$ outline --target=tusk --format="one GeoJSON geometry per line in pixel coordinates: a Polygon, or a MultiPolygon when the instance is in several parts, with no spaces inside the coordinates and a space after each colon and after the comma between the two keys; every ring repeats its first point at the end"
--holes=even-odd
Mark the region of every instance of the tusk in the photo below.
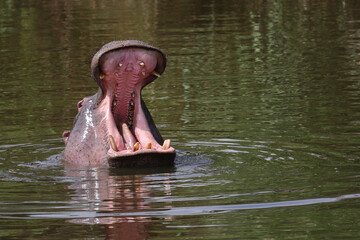
{"type": "Polygon", "coordinates": [[[117,152],[118,150],[118,149],[115,143],[114,139],[112,135],[109,135],[109,139],[110,145],[113,150],[117,152]]]}
{"type": "Polygon", "coordinates": [[[151,142],[148,142],[146,146],[146,149],[151,149],[152,145],[151,142]]]}
{"type": "Polygon", "coordinates": [[[151,74],[155,75],[157,77],[161,77],[161,75],[155,71],[154,70],[151,74]]]}
{"type": "Polygon", "coordinates": [[[135,137],[133,135],[128,127],[126,123],[120,123],[122,134],[125,141],[131,149],[134,145],[136,141],[135,137]]]}
{"type": "Polygon", "coordinates": [[[170,139],[166,139],[168,140],[165,140],[162,146],[163,150],[166,150],[170,148],[170,143],[171,143],[170,139]]]}

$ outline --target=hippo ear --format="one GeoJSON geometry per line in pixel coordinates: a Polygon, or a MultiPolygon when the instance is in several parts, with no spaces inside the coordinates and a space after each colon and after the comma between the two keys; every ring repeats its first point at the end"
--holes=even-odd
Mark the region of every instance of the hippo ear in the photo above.
{"type": "Polygon", "coordinates": [[[65,130],[62,135],[64,143],[66,144],[70,135],[70,131],[69,130],[65,130]]]}

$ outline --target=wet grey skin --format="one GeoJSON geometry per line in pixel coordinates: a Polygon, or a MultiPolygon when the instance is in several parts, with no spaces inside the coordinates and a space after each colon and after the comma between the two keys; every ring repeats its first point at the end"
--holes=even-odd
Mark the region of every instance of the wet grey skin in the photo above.
{"type": "Polygon", "coordinates": [[[141,90],[164,72],[166,65],[166,56],[161,50],[146,43],[134,40],[114,41],[104,45],[93,57],[91,65],[92,77],[100,88],[95,95],[87,97],[78,102],[78,112],[71,131],[64,131],[63,138],[66,145],[63,156],[66,161],[76,164],[87,165],[107,165],[115,167],[149,167],[172,166],[176,155],[175,149],[170,146],[170,140],[163,140],[141,96],[141,90]]]}

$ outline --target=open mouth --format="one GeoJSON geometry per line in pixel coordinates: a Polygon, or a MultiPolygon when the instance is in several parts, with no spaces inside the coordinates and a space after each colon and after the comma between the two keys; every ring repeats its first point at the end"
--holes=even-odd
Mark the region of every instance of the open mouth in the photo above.
{"type": "Polygon", "coordinates": [[[102,55],[99,61],[99,71],[98,75],[100,87],[102,92],[100,101],[98,106],[106,112],[107,130],[107,141],[109,145],[108,156],[109,164],[119,166],[120,162],[129,161],[138,164],[144,164],[143,161],[157,162],[162,161],[164,163],[159,165],[168,165],[175,157],[175,149],[171,147],[171,143],[169,139],[164,141],[158,131],[141,97],[141,89],[158,77],[163,70],[158,68],[165,61],[162,55],[155,50],[131,47],[110,51],[102,55]]]}

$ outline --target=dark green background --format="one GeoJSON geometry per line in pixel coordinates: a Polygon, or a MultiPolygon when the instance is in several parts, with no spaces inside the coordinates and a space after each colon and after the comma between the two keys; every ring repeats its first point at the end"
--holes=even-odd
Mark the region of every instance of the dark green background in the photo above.
{"type": "Polygon", "coordinates": [[[284,1],[214,1],[136,1],[54,0],[14,1],[0,1],[0,239],[358,239],[360,235],[359,209],[360,201],[360,1],[284,1]],[[76,102],[97,92],[96,84],[91,80],[89,64],[93,54],[106,42],[124,39],[139,39],[161,48],[168,55],[168,66],[163,76],[144,89],[144,98],[161,132],[179,150],[175,169],[128,170],[104,169],[78,169],[61,162],[61,153],[64,147],[61,137],[62,131],[70,128],[77,111],[76,102]]]}

